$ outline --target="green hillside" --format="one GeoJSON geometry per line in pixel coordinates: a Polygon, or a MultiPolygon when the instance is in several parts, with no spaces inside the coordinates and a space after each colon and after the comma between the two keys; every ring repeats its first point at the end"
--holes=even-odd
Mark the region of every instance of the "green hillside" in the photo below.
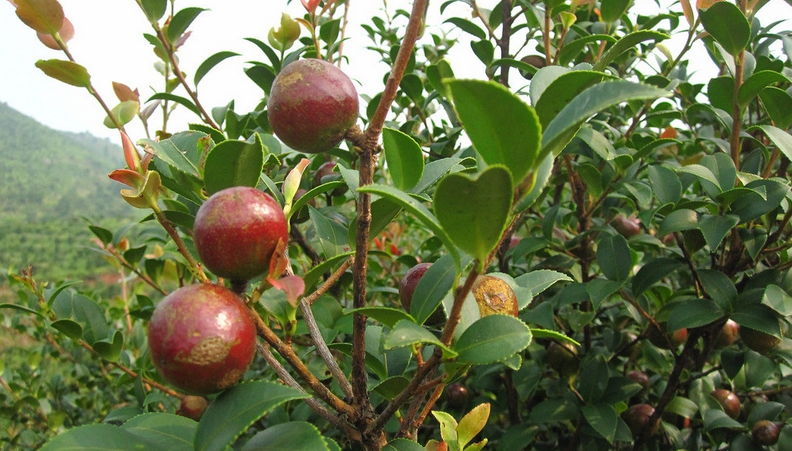
{"type": "Polygon", "coordinates": [[[135,212],[117,195],[122,186],[106,177],[109,172],[124,165],[122,150],[107,139],[100,139],[85,133],[76,134],[53,130],[14,110],[4,103],[0,103],[0,209],[0,272],[5,273],[7,268],[19,269],[32,263],[38,279],[55,279],[83,277],[106,265],[98,254],[89,250],[91,235],[82,216],[96,222],[119,222],[120,218],[131,217],[135,212]]]}

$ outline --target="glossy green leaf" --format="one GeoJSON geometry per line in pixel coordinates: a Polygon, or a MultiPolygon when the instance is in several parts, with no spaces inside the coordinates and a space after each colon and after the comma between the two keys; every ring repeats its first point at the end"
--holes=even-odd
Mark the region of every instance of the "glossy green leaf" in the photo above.
{"type": "Polygon", "coordinates": [[[792,135],[789,133],[777,127],[770,125],[761,125],[756,128],[761,129],[778,149],[782,153],[789,159],[792,159],[792,135]]]}
{"type": "Polygon", "coordinates": [[[44,315],[37,311],[17,304],[7,303],[0,303],[0,309],[9,309],[21,311],[27,313],[31,313],[43,318],[44,315]]]}
{"type": "MultiPolygon", "coordinates": [[[[585,48],[587,46],[595,44],[598,46],[604,43],[613,43],[618,42],[616,38],[610,35],[604,34],[594,34],[592,35],[581,36],[565,44],[561,49],[558,55],[558,61],[560,65],[566,66],[575,60],[585,48]]],[[[548,66],[543,69],[546,69],[553,66],[548,66]]]]}
{"type": "Polygon", "coordinates": [[[699,299],[694,298],[675,303],[668,320],[668,330],[677,330],[683,328],[693,328],[707,325],[723,317],[724,313],[716,303],[709,299],[699,299]]]}
{"type": "Polygon", "coordinates": [[[662,236],[671,233],[694,229],[698,228],[698,218],[697,214],[694,210],[686,209],[681,209],[672,212],[664,218],[660,225],[657,235],[662,236]]]}
{"type": "Polygon", "coordinates": [[[312,423],[292,421],[271,426],[259,432],[255,435],[242,447],[242,451],[281,451],[285,450],[296,451],[331,451],[321,433],[312,423]]]}
{"type": "Polygon", "coordinates": [[[678,168],[676,172],[690,174],[695,176],[701,180],[708,182],[714,185],[718,190],[722,190],[719,184],[719,180],[715,176],[710,170],[710,169],[702,165],[698,164],[692,164],[684,166],[678,168]]]}
{"type": "MultiPolygon", "coordinates": [[[[621,17],[627,10],[633,0],[612,0],[602,2],[600,12],[602,20],[608,24],[612,24],[621,18],[621,17]]],[[[615,432],[615,423],[614,425],[614,434],[615,432]]]]}
{"type": "Polygon", "coordinates": [[[751,304],[747,305],[740,305],[735,312],[729,316],[742,327],[747,327],[753,329],[781,338],[781,329],[778,318],[771,308],[762,304],[751,304]]]}
{"type": "Polygon", "coordinates": [[[514,279],[515,283],[519,286],[530,290],[531,296],[524,299],[518,299],[519,303],[519,309],[521,310],[526,307],[532,298],[540,294],[555,283],[562,281],[572,282],[574,280],[566,274],[552,270],[533,270],[514,279]]]}
{"type": "Polygon", "coordinates": [[[91,78],[87,70],[82,66],[74,62],[54,59],[48,60],[39,60],[35,63],[36,67],[40,69],[48,76],[67,84],[79,87],[88,88],[91,86],[91,78]]]}
{"type": "Polygon", "coordinates": [[[499,242],[509,219],[512,202],[512,187],[510,172],[504,166],[491,166],[475,178],[459,173],[449,174],[438,184],[434,198],[434,208],[437,219],[453,242],[461,249],[483,262],[499,242]]]}
{"type": "Polygon", "coordinates": [[[447,85],[442,80],[447,79],[454,78],[454,73],[447,61],[441,60],[436,64],[429,65],[426,70],[426,75],[428,80],[432,87],[436,91],[441,95],[446,98],[450,97],[450,92],[447,85]]]}
{"type": "Polygon", "coordinates": [[[192,23],[198,16],[201,13],[207,9],[194,7],[188,7],[178,11],[171,19],[167,28],[167,38],[170,43],[175,43],[187,30],[192,23]]]}
{"type": "Polygon", "coordinates": [[[727,2],[718,2],[704,10],[700,10],[700,18],[705,30],[732,56],[736,56],[747,47],[751,37],[751,30],[750,25],[746,17],[735,4],[727,2]]]}
{"type": "Polygon", "coordinates": [[[780,286],[770,284],[765,290],[762,300],[762,304],[768,306],[781,315],[786,317],[792,315],[792,297],[787,294],[780,286]]]}
{"type": "MultiPolygon", "coordinates": [[[[601,72],[579,70],[581,71],[571,71],[564,73],[556,78],[544,88],[541,95],[535,103],[535,109],[543,129],[547,127],[554,118],[562,111],[564,107],[578,95],[590,87],[600,82],[608,76],[601,72]]],[[[533,82],[531,86],[533,89],[533,82]]]]}
{"type": "Polygon", "coordinates": [[[710,409],[704,412],[704,431],[706,432],[721,428],[733,429],[737,430],[745,428],[743,425],[730,417],[722,410],[718,409],[710,409]]]}
{"type": "Polygon", "coordinates": [[[399,322],[403,320],[412,321],[414,320],[408,313],[403,310],[389,307],[381,307],[373,306],[348,310],[345,314],[351,314],[355,313],[364,315],[378,321],[387,327],[392,329],[399,322]]]}
{"type": "Polygon", "coordinates": [[[95,424],[73,428],[53,438],[42,447],[40,451],[163,451],[169,451],[169,448],[159,447],[142,437],[116,426],[108,424],[95,424]]]}
{"type": "Polygon", "coordinates": [[[156,23],[165,13],[167,9],[168,1],[166,0],[141,0],[140,4],[150,23],[156,23]]]}
{"type": "Polygon", "coordinates": [[[468,20],[458,17],[452,17],[444,22],[450,23],[462,30],[481,40],[487,39],[487,35],[485,31],[472,22],[468,20]]]}
{"type": "Polygon", "coordinates": [[[384,345],[385,350],[392,349],[422,343],[435,345],[443,349],[446,356],[451,358],[455,356],[456,352],[449,349],[442,343],[438,337],[428,330],[410,320],[403,320],[398,322],[390,332],[385,340],[384,345]]]}
{"type": "Polygon", "coordinates": [[[657,165],[653,165],[648,168],[649,178],[654,196],[661,205],[670,204],[676,204],[681,197],[682,191],[682,186],[678,176],[674,171],[663,166],[657,165]]]}
{"type": "Polygon", "coordinates": [[[745,223],[766,214],[779,207],[789,191],[789,186],[776,180],[767,179],[765,180],[758,180],[748,183],[745,187],[754,191],[740,197],[734,200],[731,205],[731,213],[738,215],[741,223],[745,223]]]}
{"type": "Polygon", "coordinates": [[[514,184],[519,184],[534,167],[541,161],[537,159],[541,137],[541,130],[538,118],[533,109],[502,85],[496,83],[476,80],[461,80],[455,79],[446,82],[450,89],[455,109],[474,147],[488,165],[501,164],[509,168],[514,184]]]}
{"type": "Polygon", "coordinates": [[[735,185],[737,173],[734,163],[730,156],[723,152],[719,152],[712,155],[706,155],[701,159],[700,164],[708,169],[715,177],[718,181],[717,185],[702,181],[702,186],[709,196],[714,198],[723,191],[726,191],[733,188],[735,185]]]}
{"type": "Polygon", "coordinates": [[[604,235],[599,240],[597,244],[597,261],[603,273],[608,279],[616,281],[623,281],[627,279],[631,270],[632,262],[629,246],[626,239],[621,235],[604,235]]]}
{"type": "Polygon", "coordinates": [[[62,291],[55,299],[52,305],[52,309],[58,320],[71,320],[79,324],[82,329],[82,337],[90,344],[105,339],[109,336],[108,330],[108,326],[104,311],[94,300],[83,295],[66,291],[62,291]]]}
{"type": "Polygon", "coordinates": [[[82,335],[82,329],[81,325],[77,322],[72,320],[66,319],[60,319],[62,320],[57,320],[51,323],[51,327],[59,331],[68,337],[72,339],[77,340],[81,339],[82,335]]]}
{"type": "MultiPolygon", "coordinates": [[[[367,351],[366,354],[365,361],[367,368],[375,374],[379,380],[384,380],[388,378],[388,371],[381,359],[381,354],[375,355],[367,351]]],[[[347,357],[351,357],[352,347],[351,343],[340,343],[336,342],[327,344],[330,349],[337,350],[342,353],[347,357]]],[[[377,326],[369,326],[372,327],[379,327],[377,326]]]]}
{"type": "Polygon", "coordinates": [[[495,314],[483,317],[468,327],[458,340],[453,349],[458,352],[457,363],[486,364],[504,360],[525,349],[530,343],[532,339],[531,331],[525,323],[516,317],[495,314]]]}
{"type": "Polygon", "coordinates": [[[326,256],[331,257],[343,252],[343,248],[348,244],[347,239],[347,229],[341,224],[325,215],[319,210],[308,205],[309,215],[316,230],[316,233],[320,240],[326,256]]]}
{"type": "Polygon", "coordinates": [[[608,363],[602,355],[598,355],[593,358],[586,359],[582,362],[580,370],[580,377],[578,378],[577,391],[588,404],[598,403],[605,392],[607,388],[609,377],[608,363]]]}
{"type": "Polygon", "coordinates": [[[397,439],[390,442],[384,446],[382,451],[426,451],[426,448],[425,448],[414,441],[406,439],[397,439]]]}
{"type": "Polygon", "coordinates": [[[714,107],[729,112],[731,112],[734,101],[734,78],[730,76],[726,75],[725,76],[715,77],[710,80],[707,85],[707,94],[710,104],[714,107]]]}
{"type": "Polygon", "coordinates": [[[228,51],[221,51],[212,55],[202,62],[196,70],[194,77],[194,84],[197,86],[202,79],[207,75],[210,70],[226,59],[239,55],[239,53],[228,51]]]}
{"type": "Polygon", "coordinates": [[[480,41],[475,41],[470,43],[471,49],[476,56],[485,66],[489,66],[494,60],[495,50],[494,45],[488,40],[482,40],[480,41]]]}
{"type": "Polygon", "coordinates": [[[759,96],[765,109],[775,125],[782,129],[786,129],[792,126],[792,95],[785,90],[775,87],[768,87],[760,92],[759,96]]]}
{"type": "Polygon", "coordinates": [[[21,21],[31,28],[40,33],[48,35],[52,35],[59,32],[63,26],[64,16],[64,12],[60,4],[57,0],[16,0],[12,2],[16,7],[16,14],[21,21]]]}
{"type": "Polygon", "coordinates": [[[647,100],[667,96],[671,92],[646,85],[620,80],[600,83],[590,87],[577,96],[562,109],[555,117],[544,131],[542,138],[542,150],[537,158],[541,159],[549,153],[556,155],[568,144],[583,124],[592,116],[606,109],[624,102],[634,100],[647,100]]]}
{"type": "Polygon", "coordinates": [[[702,214],[699,218],[698,223],[698,227],[701,231],[710,248],[713,253],[720,245],[722,241],[740,221],[738,216],[734,215],[714,215],[702,214]]]}
{"type": "Polygon", "coordinates": [[[669,258],[662,257],[651,260],[640,269],[633,278],[632,289],[634,296],[639,296],[646,290],[672,273],[686,266],[683,262],[669,258]]]}
{"type": "Polygon", "coordinates": [[[741,108],[745,108],[748,104],[768,86],[777,83],[788,83],[789,79],[780,73],[772,70],[762,70],[754,73],[744,81],[739,90],[738,95],[738,101],[741,108]]]}
{"type": "Polygon", "coordinates": [[[200,111],[192,101],[186,97],[180,96],[165,92],[156,93],[149,98],[147,102],[154,100],[162,100],[171,101],[179,104],[183,106],[200,117],[201,115],[200,111]]]}
{"type": "Polygon", "coordinates": [[[438,237],[446,246],[451,254],[454,255],[455,261],[459,258],[458,253],[451,239],[433,214],[420,202],[410,195],[391,186],[385,185],[372,184],[367,186],[358,188],[358,192],[366,192],[379,195],[389,199],[414,215],[438,237]]]}
{"type": "Polygon", "coordinates": [[[619,419],[616,411],[613,405],[607,404],[597,404],[582,407],[583,416],[592,428],[610,443],[613,443],[616,433],[616,429],[619,419]]]}
{"type": "MultiPolygon", "coordinates": [[[[596,63],[593,68],[596,71],[604,71],[612,61],[624,53],[635,48],[639,43],[650,40],[661,41],[670,38],[667,34],[660,32],[649,30],[639,30],[630,33],[619,39],[596,63]]],[[[663,94],[659,94],[655,97],[663,96],[663,94]]],[[[616,2],[625,0],[613,0],[616,2]]]]}
{"type": "Polygon", "coordinates": [[[195,436],[198,424],[191,419],[167,413],[146,413],[132,418],[123,424],[122,429],[152,444],[155,449],[160,449],[176,451],[192,451],[195,436]]]}
{"type": "Polygon", "coordinates": [[[255,142],[251,143],[240,141],[227,140],[218,144],[211,150],[206,158],[204,170],[204,180],[207,193],[210,195],[227,188],[238,186],[256,187],[263,168],[264,155],[267,151],[258,135],[256,135],[255,142]]]}
{"type": "Polygon", "coordinates": [[[259,381],[239,384],[221,393],[208,407],[198,425],[195,440],[195,451],[223,451],[233,443],[235,439],[249,428],[253,423],[276,407],[288,401],[306,398],[310,396],[298,390],[277,383],[265,381],[259,381]]]}
{"type": "Polygon", "coordinates": [[[515,208],[515,212],[523,212],[532,206],[536,200],[540,197],[550,179],[550,177],[553,171],[553,165],[554,159],[553,155],[547,155],[535,170],[533,175],[534,177],[533,186],[522,198],[517,201],[515,208]]]}
{"type": "Polygon", "coordinates": [[[115,331],[111,338],[97,341],[92,344],[93,349],[97,352],[102,359],[112,362],[116,362],[120,356],[123,346],[124,341],[122,331],[115,331]]]}
{"type": "Polygon", "coordinates": [[[382,134],[384,151],[388,169],[390,175],[396,188],[405,191],[409,191],[417,185],[423,175],[424,167],[424,158],[420,147],[417,142],[408,135],[398,130],[388,128],[384,128],[382,134]]]}
{"type": "MultiPolygon", "coordinates": [[[[432,264],[418,283],[414,291],[410,307],[410,313],[414,316],[417,323],[422,325],[440,306],[443,299],[451,290],[457,278],[456,264],[453,258],[449,255],[445,255],[432,264]]],[[[468,263],[468,259],[462,262],[462,267],[468,263]]]]}
{"type": "Polygon", "coordinates": [[[697,404],[690,399],[679,396],[675,396],[669,403],[666,408],[666,411],[670,412],[685,418],[694,418],[699,409],[697,404]]]}

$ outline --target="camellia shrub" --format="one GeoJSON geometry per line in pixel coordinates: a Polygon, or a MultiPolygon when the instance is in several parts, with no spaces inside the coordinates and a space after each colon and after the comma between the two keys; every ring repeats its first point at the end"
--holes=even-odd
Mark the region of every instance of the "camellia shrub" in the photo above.
{"type": "MultiPolygon", "coordinates": [[[[21,356],[3,361],[3,446],[7,449],[290,450],[720,450],[792,449],[792,349],[788,322],[792,311],[792,196],[788,174],[792,148],[792,35],[787,22],[761,23],[755,15],[767,1],[661,2],[662,14],[647,16],[628,0],[503,0],[498,2],[414,0],[412,7],[362,22],[363,36],[347,37],[349,12],[358,2],[303,0],[304,17],[285,16],[267,35],[249,38],[261,58],[240,68],[261,88],[261,103],[251,112],[203,105],[195,87],[210,70],[237,54],[228,50],[208,56],[198,67],[182,67],[178,57],[195,17],[211,12],[162,0],[136,1],[151,29],[142,45],[152,45],[167,89],[148,96],[116,83],[116,106],[93,86],[88,71],[67,50],[73,30],[57,0],[14,0],[17,15],[49,46],[64,51],[65,58],[38,61],[37,66],[52,78],[86,89],[107,112],[106,126],[119,129],[127,165],[109,176],[124,185],[118,200],[146,212],[143,221],[113,230],[91,223],[97,249],[129,275],[118,298],[102,298],[74,283],[38,281],[30,268],[11,276],[19,301],[3,305],[4,326],[32,339],[38,360],[21,356]],[[360,89],[344,72],[350,46],[367,47],[390,67],[381,85],[360,89]],[[701,84],[691,79],[690,50],[704,49],[714,76],[701,84]],[[196,114],[186,130],[152,129],[176,107],[196,114]],[[472,62],[484,68],[476,79],[454,77],[457,65],[472,62]],[[124,126],[141,119],[150,137],[128,135],[124,126]],[[468,62],[448,62],[451,49],[468,52],[468,62]],[[674,35],[685,39],[676,52],[663,44],[674,35]]],[[[269,2],[274,15],[289,2],[269,2]]]]}

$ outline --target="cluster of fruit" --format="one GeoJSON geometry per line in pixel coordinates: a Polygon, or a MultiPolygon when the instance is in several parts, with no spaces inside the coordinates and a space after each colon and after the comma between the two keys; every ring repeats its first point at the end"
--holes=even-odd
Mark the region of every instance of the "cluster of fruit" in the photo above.
{"type": "MultiPolygon", "coordinates": [[[[207,403],[202,396],[218,392],[237,383],[250,365],[256,352],[256,324],[241,295],[248,281],[267,273],[274,256],[288,241],[288,224],[282,208],[270,195],[251,187],[231,187],[213,194],[199,208],[194,222],[193,239],[202,264],[215,275],[230,281],[232,290],[220,284],[202,283],[182,287],[165,297],[156,307],[148,327],[149,351],[154,365],[165,380],[177,388],[191,395],[184,398],[180,412],[188,416],[198,416],[207,403]]],[[[268,117],[275,133],[285,144],[296,150],[311,153],[324,152],[337,145],[354,125],[358,116],[358,97],[350,78],[330,63],[314,59],[297,61],[285,67],[275,80],[268,105],[268,117]]],[[[316,174],[326,173],[333,168],[325,163],[316,174]]]]}

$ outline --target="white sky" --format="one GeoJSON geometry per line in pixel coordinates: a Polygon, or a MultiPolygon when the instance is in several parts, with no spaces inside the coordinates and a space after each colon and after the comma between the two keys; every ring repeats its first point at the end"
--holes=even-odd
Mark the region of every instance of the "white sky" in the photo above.
{"type": "MultiPolygon", "coordinates": [[[[231,50],[243,55],[225,61],[210,72],[199,85],[199,97],[207,109],[223,105],[235,98],[237,113],[247,113],[261,100],[262,92],[243,72],[249,60],[268,61],[262,52],[242,38],[254,37],[265,41],[270,27],[279,25],[281,11],[297,17],[305,13],[299,1],[273,0],[229,0],[222,2],[206,0],[179,0],[176,8],[195,6],[211,9],[201,14],[190,28],[194,32],[179,53],[181,67],[191,81],[195,70],[204,59],[220,50],[231,50]]],[[[117,131],[102,126],[105,114],[86,90],[66,85],[44,75],[34,64],[39,59],[64,58],[61,52],[51,50],[40,44],[33,31],[18,20],[10,3],[0,3],[0,101],[52,128],[78,132],[84,131],[119,142],[117,131]]],[[[95,87],[112,107],[116,102],[111,83],[117,81],[139,89],[143,100],[155,93],[151,86],[162,86],[161,76],[152,68],[156,58],[142,35],[152,30],[134,0],[61,0],[66,16],[74,23],[75,38],[68,44],[76,60],[88,69],[95,87]]],[[[349,35],[353,38],[345,43],[345,53],[349,54],[351,65],[343,68],[359,84],[359,93],[372,95],[382,89],[382,78],[387,70],[376,53],[365,49],[371,43],[360,26],[375,15],[383,16],[383,2],[379,0],[351,0],[349,35]]],[[[457,76],[483,78],[483,65],[473,57],[467,44],[461,43],[449,59],[457,76]]],[[[792,19],[792,8],[782,0],[773,0],[759,13],[763,26],[780,19],[792,19]]],[[[439,7],[443,2],[437,0],[430,3],[430,26],[455,15],[469,16],[469,10],[463,3],[456,3],[439,18],[439,7]]],[[[169,131],[179,131],[198,119],[181,107],[170,126],[169,131]]],[[[409,10],[411,2],[407,0],[387,0],[388,10],[392,14],[398,8],[409,10]]],[[[137,120],[126,127],[134,140],[145,136],[137,120]]],[[[710,66],[698,70],[714,69],[704,50],[689,57],[710,66]]],[[[658,10],[651,0],[635,0],[649,12],[658,10]]],[[[482,0],[478,4],[490,8],[498,1],[482,0]]],[[[458,30],[450,30],[450,37],[468,36],[458,30]]],[[[775,30],[789,30],[792,26],[791,20],[775,30]]],[[[674,50],[674,42],[666,44],[674,50]]]]}

